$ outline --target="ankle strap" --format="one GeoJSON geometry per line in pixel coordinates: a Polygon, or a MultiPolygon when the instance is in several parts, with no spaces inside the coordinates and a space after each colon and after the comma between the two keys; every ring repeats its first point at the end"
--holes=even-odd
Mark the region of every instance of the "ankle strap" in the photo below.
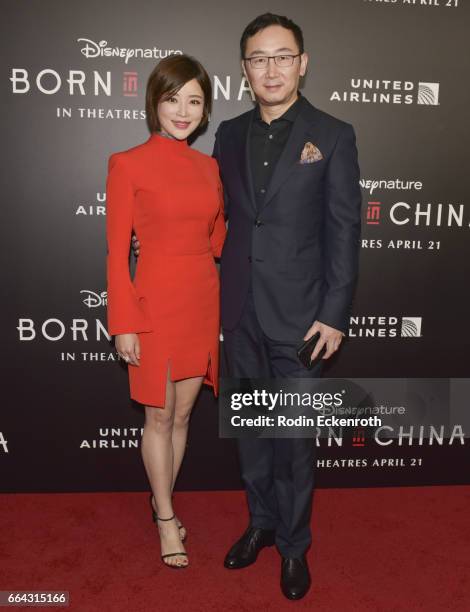
{"type": "Polygon", "coordinates": [[[164,521],[169,521],[174,519],[175,518],[175,514],[174,514],[169,518],[162,518],[157,516],[157,520],[164,521]]]}

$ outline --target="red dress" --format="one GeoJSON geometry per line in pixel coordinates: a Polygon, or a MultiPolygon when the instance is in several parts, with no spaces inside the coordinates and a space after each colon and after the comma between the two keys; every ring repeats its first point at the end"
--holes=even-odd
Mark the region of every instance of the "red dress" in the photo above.
{"type": "Polygon", "coordinates": [[[186,141],[180,141],[153,133],[145,143],[110,156],[107,184],[107,228],[108,333],[114,335],[133,332],[139,335],[141,351],[140,366],[128,366],[131,398],[143,404],[164,407],[167,371],[172,381],[204,375],[204,382],[213,386],[216,396],[218,391],[219,335],[219,277],[213,256],[220,256],[226,232],[223,210],[223,197],[217,162],[212,158],[189,147],[186,141]],[[140,252],[133,281],[129,269],[129,254],[132,227],[140,242],[140,252]]]}

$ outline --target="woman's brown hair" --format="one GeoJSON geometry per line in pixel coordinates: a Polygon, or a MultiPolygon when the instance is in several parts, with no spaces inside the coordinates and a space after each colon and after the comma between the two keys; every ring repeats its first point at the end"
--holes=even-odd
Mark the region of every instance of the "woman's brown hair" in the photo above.
{"type": "Polygon", "coordinates": [[[212,107],[212,88],[210,79],[202,64],[192,57],[184,54],[170,56],[160,61],[151,73],[148,79],[146,93],[146,114],[148,126],[151,132],[159,131],[161,127],[158,119],[157,108],[159,103],[173,97],[189,80],[196,79],[204,93],[203,116],[197,130],[201,131],[207,126],[212,107]]]}

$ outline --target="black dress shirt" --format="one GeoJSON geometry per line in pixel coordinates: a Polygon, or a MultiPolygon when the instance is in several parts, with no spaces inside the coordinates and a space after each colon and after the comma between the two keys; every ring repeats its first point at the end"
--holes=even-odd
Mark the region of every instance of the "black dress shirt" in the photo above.
{"type": "Polygon", "coordinates": [[[250,141],[251,169],[256,200],[258,211],[262,205],[272,174],[287,141],[294,122],[299,112],[300,94],[295,103],[291,105],[283,115],[267,124],[261,117],[259,105],[256,106],[250,134],[250,141]]]}

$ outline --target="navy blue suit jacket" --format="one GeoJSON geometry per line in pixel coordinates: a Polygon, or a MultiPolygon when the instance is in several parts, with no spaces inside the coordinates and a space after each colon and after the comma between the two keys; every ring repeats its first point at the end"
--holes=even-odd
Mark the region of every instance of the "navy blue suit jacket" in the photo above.
{"type": "Polygon", "coordinates": [[[251,274],[255,306],[260,325],[269,338],[284,341],[300,341],[315,319],[347,333],[354,290],[357,278],[360,237],[361,196],[355,134],[351,125],[313,107],[305,98],[301,97],[300,111],[292,127],[287,143],[275,168],[261,209],[257,210],[251,172],[249,136],[254,110],[221,123],[217,131],[213,155],[217,159],[224,188],[225,212],[228,219],[228,232],[221,258],[221,312],[222,328],[232,330],[239,320],[248,291],[251,274]],[[313,163],[300,164],[301,153],[307,142],[314,143],[324,158],[313,163]]]}

